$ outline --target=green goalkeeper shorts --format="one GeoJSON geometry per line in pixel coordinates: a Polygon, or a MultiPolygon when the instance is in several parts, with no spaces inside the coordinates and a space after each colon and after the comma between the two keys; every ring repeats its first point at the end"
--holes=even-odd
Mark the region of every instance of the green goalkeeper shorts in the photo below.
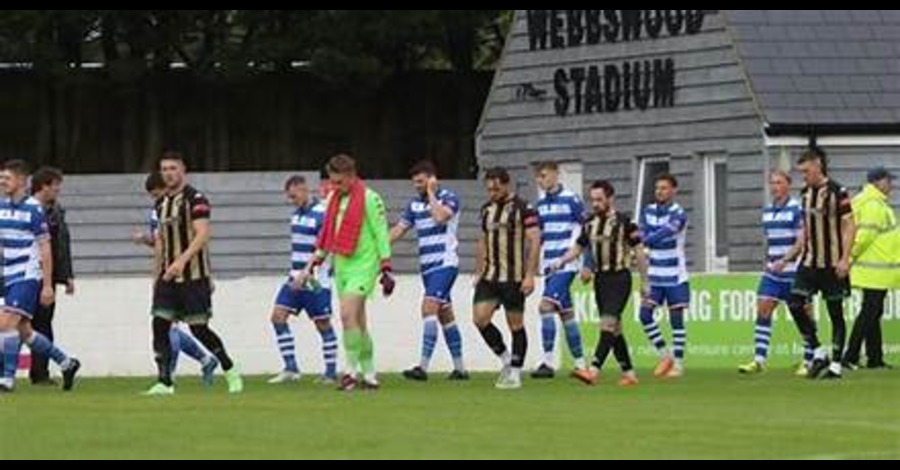
{"type": "Polygon", "coordinates": [[[378,280],[378,271],[371,272],[359,271],[344,272],[338,271],[335,274],[335,283],[337,291],[339,297],[350,296],[359,296],[367,298],[373,294],[378,280]]]}

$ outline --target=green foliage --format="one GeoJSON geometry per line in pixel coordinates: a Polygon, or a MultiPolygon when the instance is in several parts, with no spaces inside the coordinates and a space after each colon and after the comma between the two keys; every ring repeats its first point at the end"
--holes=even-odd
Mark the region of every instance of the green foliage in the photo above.
{"type": "Polygon", "coordinates": [[[241,76],[249,73],[279,71],[305,67],[327,79],[343,80],[345,76],[362,76],[377,80],[392,74],[415,70],[454,70],[462,73],[492,68],[501,53],[512,11],[508,10],[1,10],[0,15],[0,62],[30,64],[39,74],[74,75],[83,63],[103,63],[113,78],[128,82],[150,73],[166,70],[176,62],[199,76],[241,76]]]}

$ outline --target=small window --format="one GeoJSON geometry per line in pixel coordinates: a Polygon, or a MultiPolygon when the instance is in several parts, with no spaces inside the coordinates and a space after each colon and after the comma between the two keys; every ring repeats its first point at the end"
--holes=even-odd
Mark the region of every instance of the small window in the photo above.
{"type": "Polygon", "coordinates": [[[638,192],[636,195],[636,209],[635,214],[640,214],[643,208],[647,205],[651,204],[655,199],[655,180],[659,176],[670,172],[670,162],[668,157],[646,157],[640,159],[638,181],[638,192]]]}
{"type": "Polygon", "coordinates": [[[707,156],[705,160],[705,183],[704,187],[705,197],[706,224],[705,231],[707,247],[706,258],[706,271],[713,273],[727,273],[729,268],[728,210],[727,200],[728,188],[728,170],[727,159],[723,156],[707,156]]]}

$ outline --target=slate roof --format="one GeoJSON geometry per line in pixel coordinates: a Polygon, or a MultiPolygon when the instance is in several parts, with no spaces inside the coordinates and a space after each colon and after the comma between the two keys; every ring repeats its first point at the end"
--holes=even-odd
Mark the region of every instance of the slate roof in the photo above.
{"type": "Polygon", "coordinates": [[[900,10],[725,10],[725,14],[756,99],[765,120],[772,129],[783,129],[811,127],[867,131],[900,129],[900,10]]]}

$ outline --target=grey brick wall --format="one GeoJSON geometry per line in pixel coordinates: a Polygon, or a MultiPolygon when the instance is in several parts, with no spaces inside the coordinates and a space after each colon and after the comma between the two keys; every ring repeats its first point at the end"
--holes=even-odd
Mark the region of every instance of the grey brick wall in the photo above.
{"type": "MultiPolygon", "coordinates": [[[[236,174],[191,175],[192,184],[209,196],[213,205],[213,241],[211,246],[213,268],[217,276],[225,278],[264,274],[287,274],[290,245],[288,222],[292,210],[283,199],[282,188],[288,173],[234,173],[236,174]]],[[[143,229],[151,202],[143,193],[143,174],[106,176],[73,176],[66,179],[62,198],[73,234],[76,272],[80,276],[145,276],[151,268],[150,253],[147,249],[133,245],[130,240],[133,231],[143,229]]],[[[481,206],[484,192],[480,183],[473,181],[451,181],[444,184],[459,193],[462,200],[463,210],[460,231],[463,270],[474,270],[474,245],[478,235],[478,210],[481,206]]],[[[372,181],[371,186],[382,194],[389,208],[389,217],[392,223],[397,221],[404,206],[413,196],[410,183],[405,181],[372,181]]],[[[413,273],[418,271],[416,243],[414,237],[397,244],[394,262],[398,272],[413,273]]],[[[311,181],[318,181],[318,175],[307,174],[311,181]]]]}

